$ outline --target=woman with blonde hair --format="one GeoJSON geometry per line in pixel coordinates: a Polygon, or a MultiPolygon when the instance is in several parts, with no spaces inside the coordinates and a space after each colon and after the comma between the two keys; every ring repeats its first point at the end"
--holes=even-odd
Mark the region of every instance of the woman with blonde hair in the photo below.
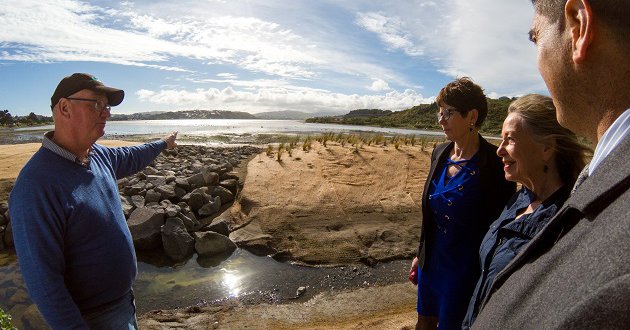
{"type": "Polygon", "coordinates": [[[510,200],[500,216],[491,226],[484,238],[479,250],[481,272],[462,327],[466,329],[470,327],[492,291],[493,279],[548,222],[560,208],[569,196],[575,181],[586,162],[585,156],[590,150],[580,143],[572,132],[559,125],[551,98],[531,93],[512,102],[508,109],[508,115],[503,124],[502,133],[502,141],[497,151],[497,155],[502,158],[506,180],[520,183],[522,187],[510,200]]]}

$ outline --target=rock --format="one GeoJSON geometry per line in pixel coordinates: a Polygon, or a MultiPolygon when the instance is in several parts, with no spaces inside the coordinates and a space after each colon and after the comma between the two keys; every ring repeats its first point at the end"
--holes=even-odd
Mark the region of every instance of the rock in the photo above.
{"type": "Polygon", "coordinates": [[[161,193],[158,192],[153,189],[149,189],[151,190],[147,190],[145,197],[145,203],[160,202],[161,198],[161,193]]]}
{"type": "Polygon", "coordinates": [[[130,197],[121,195],[120,198],[122,209],[126,219],[128,219],[131,213],[135,207],[134,206],[130,197]]]}
{"type": "Polygon", "coordinates": [[[180,212],[180,213],[177,214],[177,217],[181,219],[187,231],[192,232],[197,231],[201,226],[201,225],[194,216],[192,213],[193,217],[192,218],[180,212]]]}
{"type": "Polygon", "coordinates": [[[194,192],[190,194],[190,197],[188,201],[188,204],[193,211],[197,212],[204,204],[204,198],[202,194],[194,192]]]}
{"type": "Polygon", "coordinates": [[[204,231],[207,230],[211,231],[227,236],[230,234],[230,229],[228,223],[228,222],[223,216],[223,215],[230,210],[226,210],[222,215],[214,219],[213,220],[209,225],[204,227],[204,231]]]}
{"type": "Polygon", "coordinates": [[[211,232],[199,232],[195,234],[195,249],[200,257],[208,257],[216,255],[231,254],[235,250],[237,246],[227,237],[223,235],[217,233],[211,232]]]}
{"type": "Polygon", "coordinates": [[[180,212],[181,208],[177,205],[170,205],[165,208],[165,213],[168,218],[174,217],[180,212]]]}
{"type": "Polygon", "coordinates": [[[4,243],[6,247],[12,247],[14,246],[13,241],[12,229],[11,222],[9,222],[6,227],[4,231],[4,243]]]}
{"type": "Polygon", "coordinates": [[[131,186],[127,186],[125,189],[125,194],[129,196],[138,195],[145,189],[145,183],[138,183],[131,186]]]}
{"type": "Polygon", "coordinates": [[[213,201],[207,203],[201,207],[198,211],[198,213],[200,217],[204,217],[215,214],[216,213],[220,210],[221,206],[221,198],[222,197],[216,196],[213,201]]]}
{"type": "Polygon", "coordinates": [[[199,173],[196,174],[188,178],[187,179],[188,183],[189,183],[191,188],[196,188],[205,186],[205,180],[203,174],[199,173]]]}
{"type": "Polygon", "coordinates": [[[238,180],[238,176],[236,173],[232,172],[226,172],[220,175],[220,179],[221,181],[231,179],[238,180]]]}
{"type": "Polygon", "coordinates": [[[233,195],[236,195],[238,191],[238,180],[234,179],[229,179],[219,182],[220,187],[221,186],[224,187],[230,191],[233,195]]]}
{"type": "Polygon", "coordinates": [[[145,197],[144,197],[140,195],[133,195],[135,196],[131,196],[131,203],[137,208],[141,208],[145,206],[145,197]]]}
{"type": "Polygon", "coordinates": [[[173,174],[169,174],[166,178],[166,183],[176,182],[174,181],[176,181],[176,177],[174,172],[173,174]]]}
{"type": "Polygon", "coordinates": [[[9,300],[10,305],[25,304],[28,300],[28,296],[27,292],[23,289],[20,288],[13,294],[9,300]]]}
{"type": "Polygon", "coordinates": [[[181,197],[185,196],[187,193],[188,192],[184,189],[180,187],[175,186],[174,190],[176,195],[177,199],[181,199],[181,197]]]}
{"type": "Polygon", "coordinates": [[[148,175],[146,179],[146,181],[152,184],[153,184],[154,187],[158,187],[163,185],[167,183],[167,181],[166,177],[158,175],[148,175]]]}
{"type": "Polygon", "coordinates": [[[175,192],[175,185],[167,184],[169,185],[163,185],[156,188],[155,190],[161,194],[161,198],[162,200],[166,199],[170,200],[175,198],[177,195],[175,192]]]}
{"type": "Polygon", "coordinates": [[[189,191],[190,187],[190,183],[185,179],[181,178],[177,178],[175,181],[177,187],[181,188],[187,191],[189,191]]]}
{"type": "Polygon", "coordinates": [[[276,253],[277,251],[271,247],[271,242],[272,237],[269,235],[264,233],[261,228],[259,223],[251,222],[251,223],[230,233],[229,238],[236,244],[241,247],[245,247],[249,251],[254,254],[260,256],[270,255],[276,253]]]}
{"type": "Polygon", "coordinates": [[[133,211],[128,221],[129,229],[132,235],[133,241],[137,249],[142,250],[150,250],[161,246],[161,227],[164,223],[164,213],[152,208],[144,207],[133,211]]]}
{"type": "Polygon", "coordinates": [[[148,166],[144,169],[144,173],[148,175],[156,175],[160,172],[154,168],[150,166],[148,166]]]}
{"type": "Polygon", "coordinates": [[[228,203],[233,201],[234,199],[234,195],[227,189],[221,186],[216,186],[211,189],[209,193],[213,196],[218,196],[221,198],[221,202],[224,203],[228,203]]]}
{"type": "Polygon", "coordinates": [[[184,260],[189,256],[193,254],[195,247],[195,239],[189,234],[180,218],[173,217],[166,219],[165,223],[161,228],[162,241],[165,253],[172,259],[176,261],[184,260]]]}
{"type": "Polygon", "coordinates": [[[296,297],[298,297],[302,295],[306,292],[307,288],[303,286],[299,287],[298,288],[296,291],[296,297]]]}
{"type": "Polygon", "coordinates": [[[202,174],[206,186],[209,186],[218,184],[219,180],[219,174],[218,174],[210,168],[206,167],[207,168],[202,168],[200,172],[202,174]]]}

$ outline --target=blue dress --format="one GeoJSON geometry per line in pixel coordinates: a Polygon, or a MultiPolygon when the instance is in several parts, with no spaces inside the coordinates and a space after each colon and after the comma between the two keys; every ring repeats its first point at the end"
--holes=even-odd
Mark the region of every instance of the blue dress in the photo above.
{"type": "Polygon", "coordinates": [[[482,201],[477,154],[469,160],[455,161],[447,159],[440,175],[436,175],[429,190],[429,204],[435,225],[433,235],[432,252],[424,268],[419,271],[418,294],[418,314],[425,316],[438,316],[438,329],[460,329],[479,273],[478,257],[479,239],[476,234],[480,207],[482,201]],[[461,169],[452,177],[448,177],[448,165],[457,165],[461,169]]]}

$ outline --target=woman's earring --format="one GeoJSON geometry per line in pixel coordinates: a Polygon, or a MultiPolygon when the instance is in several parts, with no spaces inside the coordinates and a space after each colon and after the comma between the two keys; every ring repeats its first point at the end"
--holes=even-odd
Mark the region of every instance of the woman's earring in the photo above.
{"type": "Polygon", "coordinates": [[[469,131],[472,132],[474,128],[474,124],[472,123],[470,123],[469,131]]]}

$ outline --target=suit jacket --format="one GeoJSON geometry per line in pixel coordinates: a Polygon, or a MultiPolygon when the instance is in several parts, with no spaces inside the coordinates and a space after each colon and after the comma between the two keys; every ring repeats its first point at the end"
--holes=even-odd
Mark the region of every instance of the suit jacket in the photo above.
{"type": "MultiPolygon", "coordinates": [[[[491,144],[479,135],[480,143],[478,154],[480,182],[482,192],[485,196],[483,204],[479,206],[477,217],[479,232],[470,234],[479,235],[479,243],[487,231],[491,223],[497,219],[510,197],[515,193],[516,183],[506,181],[504,177],[503,165],[500,158],[496,154],[497,147],[491,144]]],[[[432,234],[436,225],[433,219],[428,200],[430,183],[443,167],[454,146],[454,142],[447,142],[437,146],[432,152],[430,170],[425,183],[422,199],[422,226],[418,251],[419,267],[423,270],[427,258],[430,254],[431,244],[434,238],[432,234]]]]}
{"type": "Polygon", "coordinates": [[[630,183],[630,168],[627,157],[630,146],[630,137],[626,137],[600,164],[590,177],[585,180],[548,224],[495,279],[488,298],[472,328],[482,329],[499,328],[552,329],[609,329],[630,327],[630,194],[628,190],[630,183]]]}

